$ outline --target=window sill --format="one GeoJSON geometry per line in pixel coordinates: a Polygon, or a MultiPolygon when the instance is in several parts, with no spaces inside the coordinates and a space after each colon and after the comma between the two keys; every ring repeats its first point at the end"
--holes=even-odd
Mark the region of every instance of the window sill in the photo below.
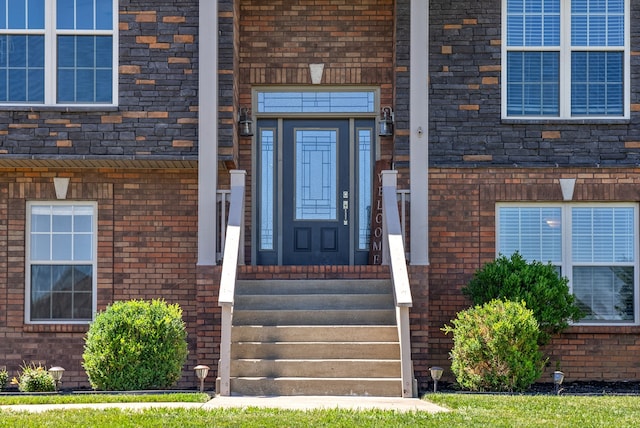
{"type": "Polygon", "coordinates": [[[586,334],[584,333],[593,334],[640,334],[640,325],[635,325],[628,324],[624,325],[614,324],[579,324],[571,326],[562,333],[577,334],[586,334]]]}
{"type": "Polygon", "coordinates": [[[86,333],[89,329],[89,322],[81,324],[25,324],[23,328],[23,332],[36,333],[86,333]]]}
{"type": "Polygon", "coordinates": [[[578,118],[574,119],[564,118],[532,118],[502,118],[500,123],[504,124],[531,125],[535,124],[540,125],[561,125],[565,124],[570,125],[596,125],[600,124],[607,125],[613,125],[618,124],[622,125],[630,123],[630,119],[621,117],[611,118],[578,118]]]}
{"type": "Polygon", "coordinates": [[[43,111],[50,112],[113,112],[119,109],[117,105],[104,104],[88,105],[80,105],[76,106],[72,105],[12,105],[0,104],[0,112],[39,112],[43,111]]]}

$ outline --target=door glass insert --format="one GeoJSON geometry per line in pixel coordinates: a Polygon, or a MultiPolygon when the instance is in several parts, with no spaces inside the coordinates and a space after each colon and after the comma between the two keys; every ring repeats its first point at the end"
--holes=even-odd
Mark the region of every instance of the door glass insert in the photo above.
{"type": "Polygon", "coordinates": [[[260,235],[260,249],[265,250],[274,250],[273,234],[274,230],[274,139],[275,131],[272,129],[262,129],[259,134],[260,142],[260,216],[260,227],[259,231],[260,235]]]}
{"type": "Polygon", "coordinates": [[[372,130],[370,129],[357,129],[358,149],[358,231],[358,249],[365,250],[369,249],[371,210],[372,186],[372,130]]]}
{"type": "Polygon", "coordinates": [[[296,130],[295,137],[296,160],[295,165],[295,220],[335,220],[337,216],[337,130],[296,130]]]}

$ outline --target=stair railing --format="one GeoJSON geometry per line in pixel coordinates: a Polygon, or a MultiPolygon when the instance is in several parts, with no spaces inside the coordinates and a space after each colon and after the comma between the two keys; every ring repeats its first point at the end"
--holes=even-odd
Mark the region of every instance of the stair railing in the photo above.
{"type": "Polygon", "coordinates": [[[226,229],[218,303],[222,309],[221,320],[221,331],[220,354],[218,369],[218,377],[216,383],[216,390],[219,395],[230,396],[231,331],[237,271],[238,264],[243,264],[244,258],[243,244],[244,240],[244,204],[246,171],[240,170],[231,170],[231,186],[228,220],[226,229]]]}
{"type": "Polygon", "coordinates": [[[403,238],[403,233],[398,210],[397,191],[397,171],[385,170],[382,174],[383,233],[383,264],[390,265],[396,311],[396,320],[400,345],[402,392],[403,397],[415,397],[413,369],[411,355],[409,309],[412,305],[412,299],[407,268],[403,238]]]}

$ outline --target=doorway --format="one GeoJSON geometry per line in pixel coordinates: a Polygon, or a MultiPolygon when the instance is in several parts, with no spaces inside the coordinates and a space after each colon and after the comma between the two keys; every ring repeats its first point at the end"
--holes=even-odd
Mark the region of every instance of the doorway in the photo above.
{"type": "Polygon", "coordinates": [[[256,247],[256,264],[305,265],[339,265],[366,264],[368,260],[372,189],[375,136],[373,119],[338,118],[334,119],[262,119],[258,121],[256,142],[257,146],[256,205],[257,222],[256,247]]]}

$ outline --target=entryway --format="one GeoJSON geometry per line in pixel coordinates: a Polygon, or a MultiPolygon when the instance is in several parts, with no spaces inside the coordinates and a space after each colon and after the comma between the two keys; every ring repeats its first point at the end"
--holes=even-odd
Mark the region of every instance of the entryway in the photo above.
{"type": "Polygon", "coordinates": [[[256,142],[257,148],[256,182],[257,204],[256,260],[258,265],[349,265],[366,264],[368,259],[371,213],[373,170],[375,151],[375,121],[371,119],[341,118],[330,119],[262,119],[258,121],[256,142]]]}

